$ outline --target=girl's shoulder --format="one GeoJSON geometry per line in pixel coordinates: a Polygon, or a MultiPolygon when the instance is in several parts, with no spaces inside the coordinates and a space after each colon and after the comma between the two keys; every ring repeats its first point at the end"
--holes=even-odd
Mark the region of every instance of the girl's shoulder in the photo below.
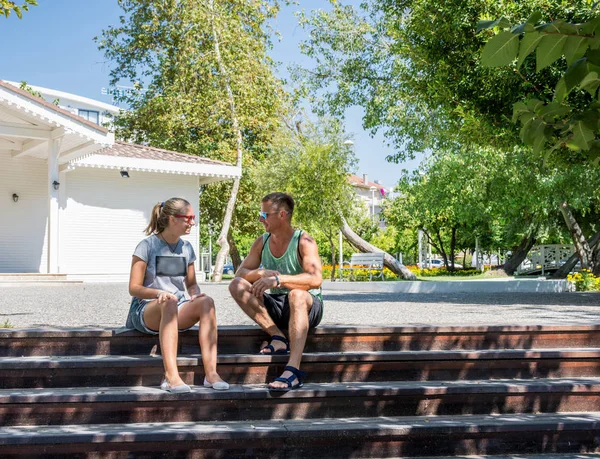
{"type": "Polygon", "coordinates": [[[190,241],[182,239],[183,244],[183,248],[192,252],[193,253],[194,251],[193,246],[190,241]]]}

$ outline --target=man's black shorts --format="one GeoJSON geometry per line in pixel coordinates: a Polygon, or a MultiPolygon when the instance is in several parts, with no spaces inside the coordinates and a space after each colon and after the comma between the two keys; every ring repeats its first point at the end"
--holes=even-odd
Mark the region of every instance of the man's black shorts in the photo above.
{"type": "MultiPolygon", "coordinates": [[[[289,326],[290,314],[289,316],[290,310],[288,296],[287,294],[271,294],[265,293],[263,298],[265,306],[270,316],[278,328],[287,330],[289,326]]],[[[312,295],[313,299],[313,304],[311,309],[309,312],[309,328],[314,328],[321,322],[323,313],[323,304],[321,295],[312,295]]]]}

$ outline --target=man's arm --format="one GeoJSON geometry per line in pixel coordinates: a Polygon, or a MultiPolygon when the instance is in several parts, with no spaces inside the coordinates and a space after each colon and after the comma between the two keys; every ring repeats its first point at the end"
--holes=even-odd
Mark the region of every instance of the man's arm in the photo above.
{"type": "Polygon", "coordinates": [[[322,270],[321,261],[319,257],[317,244],[311,236],[303,232],[299,242],[299,250],[301,257],[301,262],[304,272],[296,275],[279,275],[280,286],[290,289],[296,289],[307,290],[319,288],[322,283],[322,270]]]}
{"type": "Polygon", "coordinates": [[[262,277],[274,276],[279,273],[275,271],[259,268],[261,263],[261,254],[263,247],[263,237],[261,236],[254,241],[254,242],[247,257],[244,260],[238,269],[235,274],[236,277],[240,277],[246,280],[252,284],[262,277]]]}
{"type": "Polygon", "coordinates": [[[254,282],[251,289],[254,296],[261,298],[266,290],[278,287],[284,287],[290,289],[295,289],[308,290],[320,287],[322,282],[322,275],[321,264],[316,243],[309,235],[303,233],[299,242],[299,250],[302,260],[303,273],[294,275],[281,275],[272,271],[266,271],[264,275],[254,282]],[[275,274],[278,274],[279,284],[277,286],[277,278],[275,274]]]}

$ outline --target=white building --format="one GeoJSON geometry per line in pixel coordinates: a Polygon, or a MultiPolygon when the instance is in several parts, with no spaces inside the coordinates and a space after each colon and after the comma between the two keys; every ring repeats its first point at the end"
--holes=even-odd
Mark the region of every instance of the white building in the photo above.
{"type": "MultiPolygon", "coordinates": [[[[106,103],[81,96],[60,91],[31,85],[26,85],[33,90],[40,93],[47,102],[52,103],[57,102],[59,107],[71,113],[101,126],[105,126],[111,121],[110,117],[115,116],[119,114],[120,108],[106,103]]],[[[20,83],[9,81],[6,82],[20,88],[20,83]]]]}
{"type": "MultiPolygon", "coordinates": [[[[232,179],[241,175],[240,169],[225,163],[158,149],[115,141],[113,134],[96,122],[95,115],[87,119],[78,115],[81,111],[98,112],[98,123],[102,122],[103,113],[109,105],[72,95],[59,97],[62,103],[75,103],[69,111],[0,80],[0,220],[0,273],[63,273],[76,278],[103,275],[125,276],[129,272],[131,256],[136,244],[144,237],[143,230],[147,224],[154,204],[174,196],[182,197],[191,202],[198,216],[198,187],[208,183],[232,179]]],[[[198,254],[197,226],[188,238],[198,254]]]]}
{"type": "Polygon", "coordinates": [[[378,181],[372,182],[368,181],[367,174],[363,174],[362,178],[355,175],[350,175],[348,180],[354,188],[357,195],[362,202],[364,202],[369,211],[369,214],[373,220],[378,222],[382,228],[385,226],[383,222],[381,222],[380,215],[383,203],[389,194],[389,190],[382,186],[378,181]]]}

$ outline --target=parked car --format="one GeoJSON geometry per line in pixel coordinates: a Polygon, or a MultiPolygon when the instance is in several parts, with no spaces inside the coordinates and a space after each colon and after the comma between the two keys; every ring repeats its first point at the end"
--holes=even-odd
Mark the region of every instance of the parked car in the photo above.
{"type": "MultiPolygon", "coordinates": [[[[429,268],[443,268],[445,265],[443,260],[441,259],[433,259],[429,260],[429,264],[426,266],[429,268]]],[[[457,270],[464,267],[460,264],[455,262],[454,266],[457,270]]]]}
{"type": "Polygon", "coordinates": [[[223,270],[223,274],[229,275],[233,275],[235,272],[235,270],[233,264],[225,264],[223,270]]]}

